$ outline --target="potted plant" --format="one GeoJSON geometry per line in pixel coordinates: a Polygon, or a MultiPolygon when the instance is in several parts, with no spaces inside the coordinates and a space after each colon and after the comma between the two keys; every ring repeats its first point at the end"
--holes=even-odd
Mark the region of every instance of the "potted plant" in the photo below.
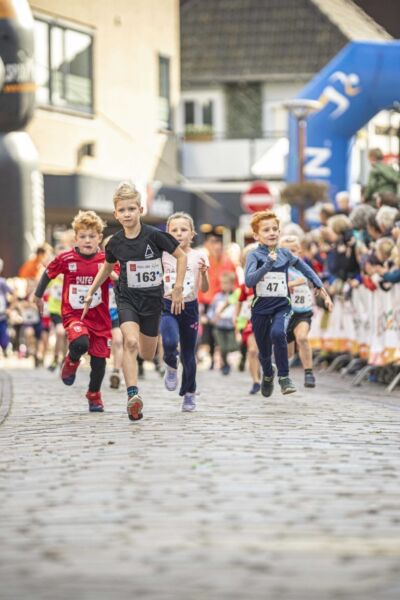
{"type": "Polygon", "coordinates": [[[213,138],[213,133],[211,125],[187,125],[185,128],[185,141],[211,141],[213,138]]]}

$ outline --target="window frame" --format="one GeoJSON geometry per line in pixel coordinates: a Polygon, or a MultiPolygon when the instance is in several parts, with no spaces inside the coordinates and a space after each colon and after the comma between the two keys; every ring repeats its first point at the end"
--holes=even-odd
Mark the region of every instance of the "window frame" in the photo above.
{"type": "Polygon", "coordinates": [[[171,57],[165,54],[158,53],[158,99],[162,98],[167,100],[168,104],[168,117],[167,121],[161,121],[160,117],[158,114],[159,129],[164,130],[169,132],[173,131],[172,107],[171,98],[171,63],[172,65],[171,57]],[[162,81],[161,76],[162,68],[161,70],[162,63],[168,65],[167,96],[161,96],[161,85],[162,81]]]}
{"type": "Polygon", "coordinates": [[[61,19],[53,18],[40,14],[34,12],[33,19],[47,25],[47,45],[48,49],[47,64],[48,73],[49,73],[47,90],[49,98],[47,102],[37,100],[37,107],[43,109],[58,112],[68,113],[89,118],[93,118],[95,114],[95,88],[94,65],[95,35],[94,30],[84,26],[80,26],[61,19]],[[52,100],[53,96],[52,59],[52,28],[56,27],[62,30],[62,36],[63,52],[65,56],[65,32],[72,31],[81,34],[85,34],[89,36],[91,40],[89,58],[89,78],[91,83],[90,90],[90,105],[88,105],[86,110],[80,106],[69,103],[67,99],[67,93],[66,72],[62,73],[62,81],[63,93],[66,104],[62,105],[57,104],[52,100]]]}

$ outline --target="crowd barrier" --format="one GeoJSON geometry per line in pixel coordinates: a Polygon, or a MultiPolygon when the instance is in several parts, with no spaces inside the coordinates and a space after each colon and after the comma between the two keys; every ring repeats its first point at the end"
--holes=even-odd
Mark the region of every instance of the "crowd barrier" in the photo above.
{"type": "Polygon", "coordinates": [[[320,308],[316,307],[309,338],[312,348],[338,354],[349,353],[363,359],[370,365],[376,367],[391,365],[400,365],[400,285],[395,285],[387,292],[380,289],[372,291],[361,285],[353,290],[350,299],[339,296],[334,297],[334,310],[330,313],[320,308]]]}

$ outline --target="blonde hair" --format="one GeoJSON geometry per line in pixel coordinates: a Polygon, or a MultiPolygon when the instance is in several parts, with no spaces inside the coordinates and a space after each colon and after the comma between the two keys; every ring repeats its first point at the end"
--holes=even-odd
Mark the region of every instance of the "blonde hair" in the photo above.
{"type": "Polygon", "coordinates": [[[301,247],[301,241],[299,237],[295,235],[286,235],[281,237],[279,242],[279,246],[284,247],[286,247],[290,245],[296,243],[298,246],[300,250],[301,247]]]}
{"type": "Polygon", "coordinates": [[[221,284],[223,282],[234,284],[236,279],[236,274],[230,271],[224,271],[220,276],[220,280],[221,284]]]}
{"type": "Polygon", "coordinates": [[[79,211],[75,217],[72,222],[72,228],[76,235],[80,229],[94,229],[98,234],[102,234],[106,224],[94,211],[79,211]]]}
{"type": "Polygon", "coordinates": [[[328,225],[333,231],[337,235],[339,235],[345,231],[352,228],[352,225],[350,220],[347,216],[342,214],[338,214],[328,219],[328,225]]]}
{"type": "Polygon", "coordinates": [[[278,218],[275,213],[271,211],[266,210],[264,211],[260,211],[255,213],[252,218],[250,223],[252,230],[254,233],[258,233],[260,222],[264,220],[274,219],[277,223],[279,227],[280,223],[280,222],[278,218]]]}
{"type": "Polygon", "coordinates": [[[394,226],[395,221],[398,211],[396,208],[385,205],[380,208],[376,214],[376,220],[380,229],[383,233],[390,229],[394,226]]]}
{"type": "Polygon", "coordinates": [[[181,211],[180,212],[176,212],[169,216],[167,220],[166,227],[167,231],[169,231],[169,227],[171,222],[176,219],[182,218],[188,221],[190,227],[193,233],[196,234],[193,218],[188,213],[181,211]]]}
{"type": "Polygon", "coordinates": [[[136,188],[134,184],[128,181],[122,181],[117,187],[114,193],[113,198],[114,207],[116,207],[118,201],[123,200],[132,199],[136,202],[139,207],[141,206],[141,196],[139,192],[136,188]]]}
{"type": "Polygon", "coordinates": [[[388,237],[384,237],[377,240],[376,245],[376,252],[380,254],[384,261],[388,260],[391,256],[395,248],[395,244],[394,240],[388,237]]]}

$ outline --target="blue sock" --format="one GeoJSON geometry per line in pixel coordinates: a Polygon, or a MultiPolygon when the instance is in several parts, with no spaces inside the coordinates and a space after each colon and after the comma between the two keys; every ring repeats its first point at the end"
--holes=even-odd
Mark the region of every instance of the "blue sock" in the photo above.
{"type": "Polygon", "coordinates": [[[138,394],[138,387],[136,386],[130,386],[128,387],[127,388],[127,393],[129,397],[132,396],[134,396],[138,394]]]}

